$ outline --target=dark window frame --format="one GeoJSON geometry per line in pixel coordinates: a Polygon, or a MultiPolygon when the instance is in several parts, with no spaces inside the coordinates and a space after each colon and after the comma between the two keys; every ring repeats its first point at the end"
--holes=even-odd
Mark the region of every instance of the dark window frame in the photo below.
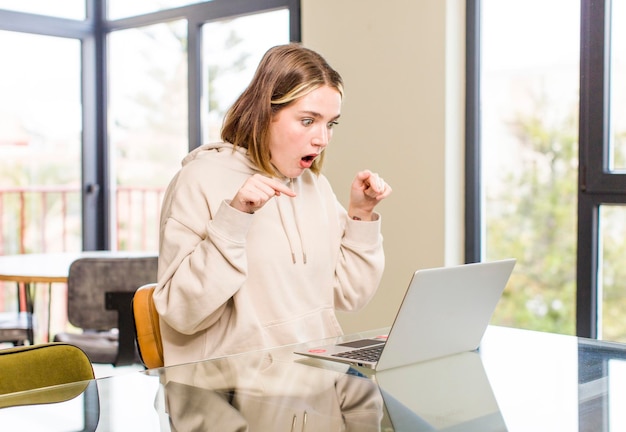
{"type": "Polygon", "coordinates": [[[301,31],[300,0],[216,0],[115,20],[106,20],[106,0],[86,0],[86,20],[76,20],[5,10],[0,9],[0,30],[4,30],[75,39],[81,40],[83,129],[82,140],[82,204],[83,250],[104,250],[112,248],[110,230],[111,222],[106,108],[107,104],[107,85],[106,42],[108,34],[113,31],[149,25],[179,19],[186,19],[188,23],[188,108],[189,116],[188,133],[190,150],[200,145],[202,133],[201,128],[201,28],[204,23],[231,17],[241,16],[284,8],[290,10],[290,42],[301,42],[301,31]]]}

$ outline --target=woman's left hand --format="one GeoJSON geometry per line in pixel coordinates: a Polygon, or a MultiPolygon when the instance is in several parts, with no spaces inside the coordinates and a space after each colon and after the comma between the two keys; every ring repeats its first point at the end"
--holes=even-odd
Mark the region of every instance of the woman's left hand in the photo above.
{"type": "Polygon", "coordinates": [[[392,189],[378,173],[374,173],[368,170],[365,170],[358,173],[353,181],[351,188],[349,208],[348,213],[351,218],[362,220],[371,220],[372,214],[375,207],[379,202],[387,197],[391,194],[392,189]]]}

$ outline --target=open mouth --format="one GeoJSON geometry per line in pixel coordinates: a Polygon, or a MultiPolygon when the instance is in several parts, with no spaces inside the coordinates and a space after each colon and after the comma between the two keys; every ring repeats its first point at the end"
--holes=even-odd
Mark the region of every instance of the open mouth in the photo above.
{"type": "Polygon", "coordinates": [[[312,165],[315,159],[318,155],[316,154],[311,154],[301,158],[300,165],[303,168],[310,168],[312,165]]]}

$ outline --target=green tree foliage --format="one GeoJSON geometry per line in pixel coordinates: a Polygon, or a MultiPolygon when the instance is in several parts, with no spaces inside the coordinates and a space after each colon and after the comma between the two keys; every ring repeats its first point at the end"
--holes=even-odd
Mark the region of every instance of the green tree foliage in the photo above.
{"type": "MultiPolygon", "coordinates": [[[[503,172],[500,185],[490,189],[487,199],[489,206],[486,234],[488,259],[517,257],[518,263],[494,316],[494,324],[575,335],[577,219],[577,169],[578,165],[577,114],[573,108],[567,115],[557,114],[544,99],[537,99],[530,113],[519,114],[509,125],[511,134],[517,139],[519,155],[516,166],[503,172]]],[[[626,206],[603,205],[600,212],[600,276],[602,307],[601,335],[602,339],[626,342],[626,321],[622,318],[626,306],[626,268],[623,264],[626,259],[626,206]]],[[[612,145],[615,166],[619,170],[626,166],[625,132],[615,133],[612,145]]]]}
{"type": "Polygon", "coordinates": [[[575,334],[576,238],[576,194],[578,155],[576,113],[572,112],[560,118],[552,119],[548,103],[544,100],[537,100],[533,110],[528,114],[520,114],[509,124],[512,134],[517,138],[519,155],[517,165],[509,172],[505,172],[500,184],[487,197],[490,211],[486,218],[486,247],[488,259],[514,257],[519,261],[494,316],[494,324],[569,334],[575,334]]]}

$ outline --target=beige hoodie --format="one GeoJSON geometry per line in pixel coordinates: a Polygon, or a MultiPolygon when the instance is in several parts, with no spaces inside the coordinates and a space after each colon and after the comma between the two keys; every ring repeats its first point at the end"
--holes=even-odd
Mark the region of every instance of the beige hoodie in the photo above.
{"type": "Polygon", "coordinates": [[[384,266],[380,217],[371,222],[349,220],[345,210],[338,202],[327,179],[307,170],[298,178],[285,180],[298,195],[294,198],[283,195],[274,198],[254,214],[240,212],[228,204],[248,178],[258,171],[241,148],[234,151],[231,144],[219,143],[202,146],[190,153],[183,161],[183,167],[172,180],[165,194],[161,218],[158,284],[154,294],[155,305],[160,315],[165,364],[170,365],[252,350],[335,336],[342,332],[333,310],[355,310],[364,306],[373,297],[381,278],[384,266]]]}

